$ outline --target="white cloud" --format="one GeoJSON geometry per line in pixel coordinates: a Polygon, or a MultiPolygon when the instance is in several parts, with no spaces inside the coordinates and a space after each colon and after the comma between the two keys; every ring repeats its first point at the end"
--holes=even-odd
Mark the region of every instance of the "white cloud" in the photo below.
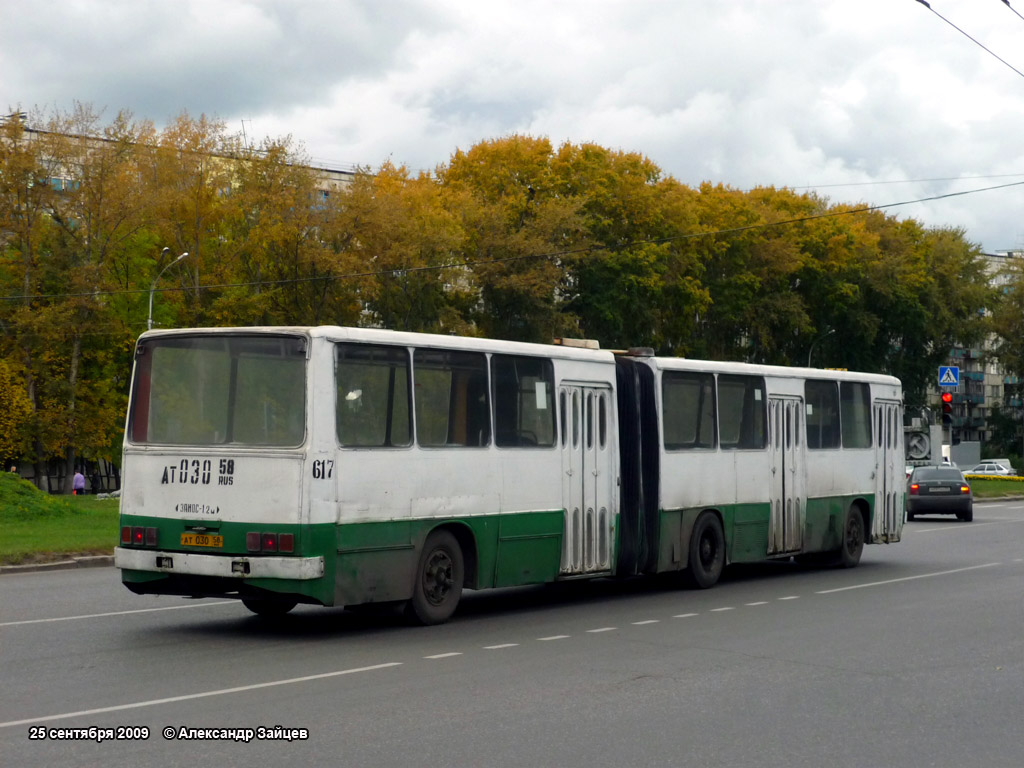
{"type": "MultiPolygon", "coordinates": [[[[543,2],[539,0],[349,0],[342,2],[93,0],[35,3],[0,0],[0,106],[68,109],[75,99],[163,122],[179,112],[206,113],[261,135],[293,135],[318,160],[375,166],[386,160],[428,170],[481,139],[521,132],[642,152],[678,180],[694,185],[705,179],[744,188],[757,184],[816,185],[833,200],[887,202],[1024,180],[1024,149],[1018,141],[1024,110],[1024,80],[916,2],[887,0],[749,0],[731,3],[681,0],[543,2]],[[952,182],[825,186],[966,176],[993,177],[952,182]]],[[[895,210],[931,225],[959,226],[989,250],[1024,246],[1024,186],[895,210]]],[[[1024,72],[1024,56],[1018,51],[1024,23],[1001,3],[944,0],[940,12],[1024,72]]]]}

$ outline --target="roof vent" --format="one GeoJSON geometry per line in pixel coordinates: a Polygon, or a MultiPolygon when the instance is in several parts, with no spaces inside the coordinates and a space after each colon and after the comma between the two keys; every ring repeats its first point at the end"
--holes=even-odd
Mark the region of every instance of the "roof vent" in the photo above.
{"type": "Polygon", "coordinates": [[[591,349],[596,350],[601,348],[597,340],[587,339],[556,338],[553,340],[553,344],[569,347],[591,349]]]}

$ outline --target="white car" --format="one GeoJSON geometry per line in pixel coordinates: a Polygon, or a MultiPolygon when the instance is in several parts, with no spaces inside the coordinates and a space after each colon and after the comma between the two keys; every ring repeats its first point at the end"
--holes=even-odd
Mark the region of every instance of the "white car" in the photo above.
{"type": "Polygon", "coordinates": [[[1009,476],[1015,475],[1012,470],[1002,465],[993,463],[982,463],[966,471],[965,474],[982,475],[1009,476]]]}

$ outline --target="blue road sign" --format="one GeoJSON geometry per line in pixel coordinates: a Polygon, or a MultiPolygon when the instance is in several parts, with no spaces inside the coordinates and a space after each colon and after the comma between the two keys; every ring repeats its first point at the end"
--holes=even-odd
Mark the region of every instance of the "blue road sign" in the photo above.
{"type": "Polygon", "coordinates": [[[939,366],[938,371],[938,385],[942,387],[959,386],[959,367],[955,366],[939,366]]]}

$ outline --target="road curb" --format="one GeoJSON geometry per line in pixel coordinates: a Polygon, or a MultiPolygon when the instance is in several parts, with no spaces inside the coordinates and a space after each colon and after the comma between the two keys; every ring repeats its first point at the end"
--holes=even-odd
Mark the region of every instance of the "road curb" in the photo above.
{"type": "Polygon", "coordinates": [[[97,555],[95,556],[80,556],[53,562],[18,565],[10,565],[0,566],[0,574],[38,572],[79,568],[105,567],[113,565],[114,559],[112,555],[97,555]]]}

